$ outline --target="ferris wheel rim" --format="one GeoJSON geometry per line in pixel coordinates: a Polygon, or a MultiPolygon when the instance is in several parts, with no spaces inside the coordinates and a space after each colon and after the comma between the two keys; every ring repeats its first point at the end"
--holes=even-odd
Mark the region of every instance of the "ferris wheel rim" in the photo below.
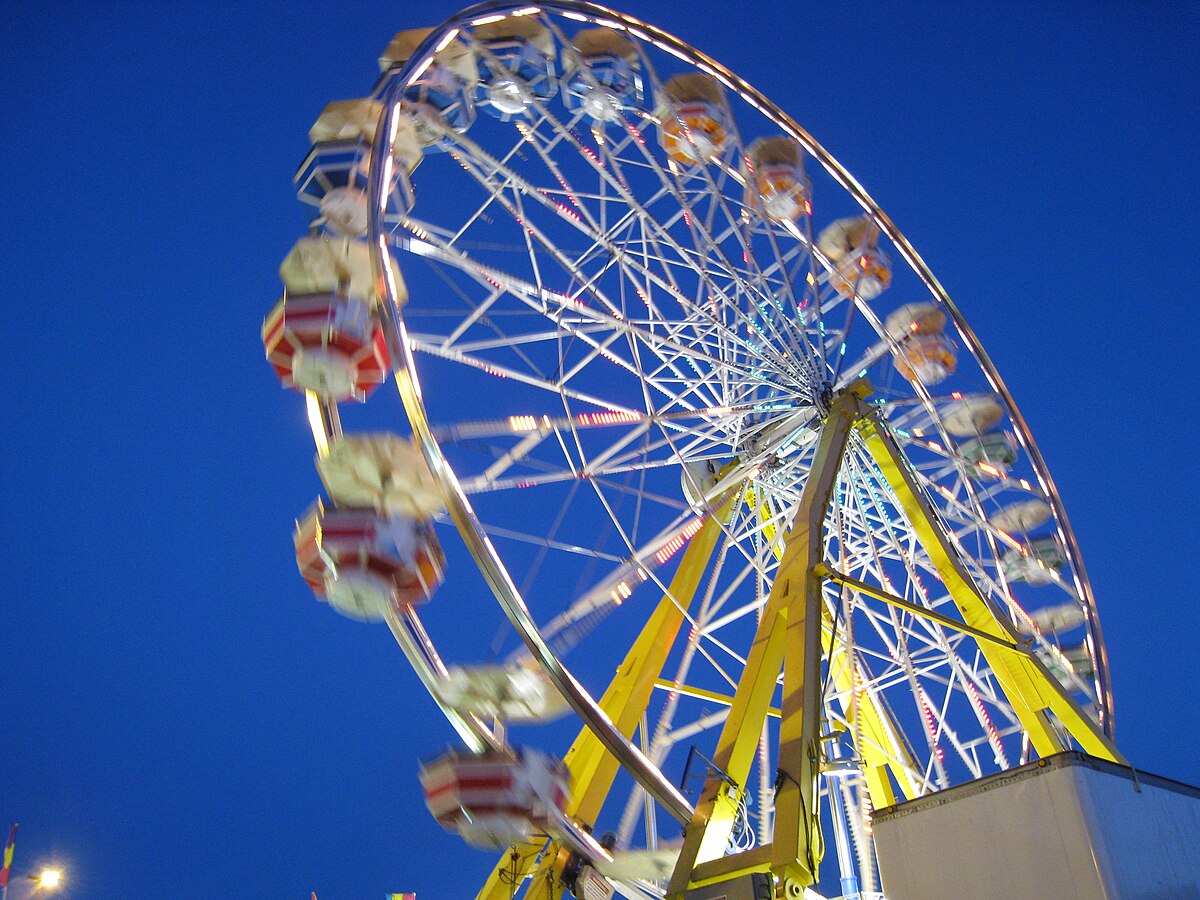
{"type": "MultiPolygon", "coordinates": [[[[596,702],[547,643],[503,561],[475,512],[470,498],[445,457],[427,413],[410,337],[400,312],[388,262],[389,247],[383,217],[384,178],[391,152],[387,141],[373,146],[370,172],[370,250],[382,296],[381,308],[390,322],[389,339],[395,377],[414,432],[435,476],[446,486],[449,513],[481,571],[533,655],[582,718],[662,806],[684,821],[690,816],[691,806],[638,747],[618,732],[596,702]]],[[[550,12],[568,10],[634,27],[671,44],[697,60],[798,141],[877,223],[933,296],[943,304],[980,367],[1000,397],[1052,505],[1071,557],[1097,658],[1097,701],[1104,729],[1111,734],[1111,708],[1106,655],[1090,587],[1076,541],[1057,490],[1026,423],[982,345],[940,283],[889,217],[825,149],[778,107],[737,76],[696,49],[639,20],[582,0],[558,0],[539,6],[550,12]]],[[[451,31],[482,15],[530,8],[517,2],[489,2],[467,9],[433,30],[407,64],[408,71],[420,66],[451,31]]],[[[382,133],[393,134],[399,109],[395,101],[402,81],[397,79],[385,100],[382,133]]]]}
{"type": "MultiPolygon", "coordinates": [[[[756,88],[708,55],[655,26],[621,12],[584,0],[562,0],[534,5],[506,0],[490,0],[464,9],[434,29],[406,64],[406,71],[422,66],[449,34],[484,16],[547,10],[580,14],[596,24],[614,23],[658,41],[734,90],[804,147],[878,225],[933,296],[942,304],[1005,408],[1052,507],[1061,538],[1070,557],[1096,663],[1095,684],[1097,706],[1101,727],[1110,738],[1112,734],[1112,697],[1108,660],[1094,597],[1074,531],[1070,525],[1061,496],[1028,425],[1004,381],[970,325],[931,269],[888,215],[839,161],[795,120],[756,88]]],[[[376,163],[371,170],[371,235],[381,235],[385,232],[381,205],[383,164],[390,149],[384,141],[372,149],[376,163]]],[[[399,81],[385,103],[383,133],[393,134],[391,122],[395,115],[399,81]]],[[[397,357],[414,385],[419,384],[407,340],[402,340],[403,350],[397,357]]],[[[419,389],[412,393],[423,427],[416,432],[429,429],[419,389]]],[[[371,250],[377,273],[384,271],[379,240],[373,240],[371,250]]],[[[429,447],[437,445],[431,433],[421,439],[422,448],[429,459],[429,447]]],[[[397,306],[391,298],[382,305],[392,319],[397,306]]],[[[398,316],[394,317],[398,335],[406,335],[398,316]]],[[[485,551],[497,562],[501,562],[493,549],[485,551]]],[[[551,677],[562,662],[550,665],[551,677]]],[[[470,526],[481,536],[477,520],[470,526]]],[[[414,411],[406,400],[405,405],[411,418],[414,411]]],[[[536,630],[536,623],[529,619],[529,626],[536,630]]]]}

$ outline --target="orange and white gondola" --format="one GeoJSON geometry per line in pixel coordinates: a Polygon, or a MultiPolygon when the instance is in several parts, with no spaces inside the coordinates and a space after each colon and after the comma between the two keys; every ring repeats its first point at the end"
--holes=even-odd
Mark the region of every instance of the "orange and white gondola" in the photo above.
{"type": "Polygon", "coordinates": [[[294,538],[298,568],[316,597],[348,617],[367,622],[383,621],[389,610],[397,611],[426,602],[443,579],[445,557],[434,533],[427,522],[401,517],[383,517],[369,509],[327,509],[319,499],[298,523],[294,538]]]}
{"type": "MultiPolygon", "coordinates": [[[[373,305],[374,291],[368,248],[364,242],[350,238],[315,235],[300,238],[279,268],[286,291],[264,321],[262,335],[267,358],[286,387],[311,391],[326,401],[361,400],[386,379],[390,361],[384,332],[373,305]]],[[[392,274],[401,297],[406,296],[398,268],[393,263],[392,274]]]]}
{"type": "Polygon", "coordinates": [[[351,399],[364,400],[371,391],[385,381],[390,361],[381,325],[366,304],[332,293],[284,296],[265,320],[262,332],[268,360],[286,387],[312,391],[321,398],[336,401],[351,399]]]}
{"type": "Polygon", "coordinates": [[[936,385],[947,379],[957,369],[957,351],[952,342],[942,333],[930,333],[926,334],[912,334],[900,344],[900,355],[895,358],[894,365],[899,374],[911,381],[918,381],[928,386],[936,385]]]}
{"type": "Polygon", "coordinates": [[[875,299],[892,283],[892,264],[887,254],[878,247],[879,228],[872,220],[864,216],[836,220],[822,230],[817,238],[817,247],[833,267],[828,280],[837,293],[847,298],[856,296],[867,301],[875,299]]]}
{"type": "Polygon", "coordinates": [[[675,75],[663,85],[663,102],[659,113],[661,141],[664,149],[673,160],[687,166],[707,163],[720,155],[729,143],[732,130],[732,120],[727,98],[721,85],[706,75],[699,73],[675,75]]]}
{"type": "Polygon", "coordinates": [[[929,302],[906,303],[885,318],[884,327],[889,336],[898,341],[902,340],[913,334],[935,334],[944,332],[947,321],[946,314],[939,305],[929,302]]]}
{"type": "Polygon", "coordinates": [[[427,808],[443,828],[459,833],[470,845],[486,848],[503,848],[537,835],[561,831],[560,823],[565,823],[564,807],[568,796],[568,775],[563,765],[547,755],[530,749],[489,751],[478,754],[451,752],[422,767],[420,777],[427,808]]]}
{"type": "Polygon", "coordinates": [[[803,168],[803,148],[792,138],[780,135],[756,139],[747,150],[748,166],[751,170],[747,190],[756,192],[761,199],[762,207],[768,217],[781,221],[796,221],[806,214],[811,213],[811,186],[803,168]]]}

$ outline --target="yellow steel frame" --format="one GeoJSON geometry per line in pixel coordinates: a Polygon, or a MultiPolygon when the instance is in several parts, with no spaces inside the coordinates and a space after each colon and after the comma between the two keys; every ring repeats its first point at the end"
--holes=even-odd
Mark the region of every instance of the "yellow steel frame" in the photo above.
{"type": "Polygon", "coordinates": [[[695,869],[724,856],[735,823],[756,745],[782,669],[784,682],[778,763],[780,774],[774,817],[775,832],[769,858],[759,852],[732,871],[722,871],[709,880],[717,881],[751,870],[771,869],[777,876],[801,885],[814,883],[823,848],[817,807],[820,748],[822,625],[821,581],[813,570],[821,562],[824,521],[845,447],[857,417],[859,398],[852,391],[836,399],[826,420],[800,502],[800,508],[786,542],[732,706],[721,733],[712,763],[721,774],[708,780],[685,833],[684,842],[667,890],[668,898],[681,898],[688,887],[696,883],[695,869]]]}
{"type": "Polygon", "coordinates": [[[995,640],[981,639],[978,645],[1038,755],[1045,756],[1070,748],[1047,714],[1051,712],[1066,731],[1088,754],[1124,764],[1124,760],[1112,742],[1064,689],[1022,639],[1006,613],[978,591],[952,547],[894,440],[879,421],[877,411],[871,410],[862,417],[860,429],[867,449],[894,493],[970,632],[990,636],[995,640]]]}
{"type": "MultiPolygon", "coordinates": [[[[974,636],[1039,756],[1068,748],[1049,713],[1087,753],[1122,762],[1117,750],[1020,639],[1006,614],[974,588],[900,451],[873,407],[863,402],[871,388],[861,381],[836,398],[827,417],[791,532],[787,535],[779,568],[713,761],[723,775],[710,778],[697,806],[667,892],[669,900],[681,899],[688,888],[767,869],[785,883],[785,896],[798,896],[801,887],[816,883],[823,846],[817,802],[821,754],[821,653],[829,660],[829,676],[844,691],[853,675],[836,646],[820,590],[826,577],[848,588],[974,636]],[[823,530],[835,480],[852,434],[857,431],[941,577],[962,618],[960,622],[833,571],[823,561],[823,530]],[[749,769],[751,754],[783,667],[783,697],[773,843],[741,854],[724,857],[749,769]]],[[[869,792],[878,800],[894,802],[888,768],[911,797],[906,754],[892,738],[895,729],[870,692],[861,708],[864,742],[860,748],[869,792]],[[886,752],[890,746],[899,751],[900,758],[886,752]]]]}
{"type": "MultiPolygon", "coordinates": [[[[908,798],[914,797],[917,789],[912,775],[919,770],[898,734],[890,716],[873,691],[859,688],[854,684],[854,673],[842,645],[836,642],[834,619],[827,606],[822,605],[823,652],[829,661],[829,675],[839,695],[849,699],[843,703],[843,711],[862,744],[857,748],[862,761],[867,794],[873,807],[881,808],[895,804],[901,797],[908,798]],[[900,790],[899,797],[888,777],[889,770],[900,790]],[[856,702],[851,698],[857,689],[862,694],[856,702]]],[[[776,542],[774,528],[767,526],[765,536],[773,544],[777,558],[782,556],[782,547],[776,542]]]]}
{"type": "MultiPolygon", "coordinates": [[[[599,704],[621,732],[631,738],[643,714],[707,566],[733,501],[725,500],[694,536],[688,544],[668,590],[630,649],[599,704]]],[[[565,813],[588,825],[595,822],[618,771],[618,762],[586,727],[579,734],[563,760],[571,776],[572,793],[565,813]]],[[[538,866],[525,900],[548,900],[568,857],[566,850],[552,846],[539,860],[536,853],[521,854],[514,865],[522,879],[538,866]]],[[[514,862],[508,853],[499,862],[476,900],[510,900],[514,862]]]]}
{"type": "MultiPolygon", "coordinates": [[[[679,900],[690,887],[727,880],[752,871],[770,871],[787,885],[785,896],[798,896],[801,887],[815,883],[824,847],[817,805],[820,769],[822,661],[828,660],[828,676],[843,696],[855,691],[852,661],[835,639],[833,620],[821,596],[824,579],[974,637],[1038,755],[1044,756],[1069,748],[1064,731],[1091,755],[1124,763],[1114,745],[1072,699],[1020,637],[1005,612],[978,591],[959,560],[901,452],[874,408],[864,402],[871,386],[861,380],[834,399],[820,437],[795,521],[781,548],[779,565],[735,696],[716,698],[731,705],[713,759],[715,774],[705,784],[668,887],[668,900],[679,900]],[[848,442],[856,432],[892,491],[963,620],[959,621],[832,570],[823,560],[824,524],[848,442]],[[731,857],[725,854],[765,719],[772,714],[781,716],[773,843],[731,857]],[[783,671],[782,709],[770,706],[783,671]]],[[[733,502],[729,498],[692,539],[668,590],[629,652],[599,704],[623,733],[632,736],[656,686],[662,687],[661,673],[733,502]]],[[[915,794],[914,764],[880,700],[867,689],[858,703],[846,703],[858,734],[867,790],[875,806],[887,805],[915,794]]],[[[583,823],[594,824],[619,769],[616,761],[587,729],[582,730],[565,757],[573,785],[567,813],[583,823]]],[[[526,900],[549,900],[569,853],[552,843],[518,848],[503,857],[476,900],[509,900],[515,890],[514,879],[533,878],[526,900]]]]}

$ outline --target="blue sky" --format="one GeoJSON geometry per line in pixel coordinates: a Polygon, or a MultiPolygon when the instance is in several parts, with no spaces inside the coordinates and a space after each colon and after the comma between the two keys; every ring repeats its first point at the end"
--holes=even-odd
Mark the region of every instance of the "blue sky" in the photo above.
{"type": "MultiPolygon", "coordinates": [[[[17,4],[6,12],[14,47],[0,71],[8,127],[0,152],[8,179],[2,281],[8,325],[3,331],[6,604],[0,626],[0,822],[21,821],[17,870],[56,858],[69,868],[75,900],[134,897],[355,898],[408,889],[425,898],[466,897],[491,861],[438,830],[419,801],[415,764],[452,740],[386,632],[341,619],[313,602],[295,572],[290,523],[318,491],[301,409],[264,364],[257,329],[279,292],[276,267],[307,221],[290,188],[312,120],[328,100],[363,95],[376,77],[375,58],[396,29],[437,23],[457,9],[452,3],[319,5],[304,2],[255,11],[189,3],[17,4]]],[[[1195,644],[1200,615],[1188,577],[1197,542],[1195,336],[1198,329],[1196,255],[1200,12],[1193,4],[1037,3],[752,4],[694,3],[677,7],[637,2],[622,7],[710,53],[780,104],[845,164],[905,232],[958,303],[1012,390],[1058,482],[1095,588],[1114,673],[1118,745],[1137,767],[1198,784],[1195,644]]]]}

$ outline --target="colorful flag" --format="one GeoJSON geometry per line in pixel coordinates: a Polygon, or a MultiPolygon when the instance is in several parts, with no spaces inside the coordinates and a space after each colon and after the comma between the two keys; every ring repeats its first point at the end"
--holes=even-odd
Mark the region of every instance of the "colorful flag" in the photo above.
{"type": "Polygon", "coordinates": [[[0,888],[5,888],[7,887],[13,859],[15,843],[15,838],[18,826],[15,822],[10,827],[7,843],[4,850],[3,861],[3,866],[0,870],[0,888]]]}
{"type": "Polygon", "coordinates": [[[386,900],[416,900],[416,893],[395,893],[387,895],[386,900]]]}

